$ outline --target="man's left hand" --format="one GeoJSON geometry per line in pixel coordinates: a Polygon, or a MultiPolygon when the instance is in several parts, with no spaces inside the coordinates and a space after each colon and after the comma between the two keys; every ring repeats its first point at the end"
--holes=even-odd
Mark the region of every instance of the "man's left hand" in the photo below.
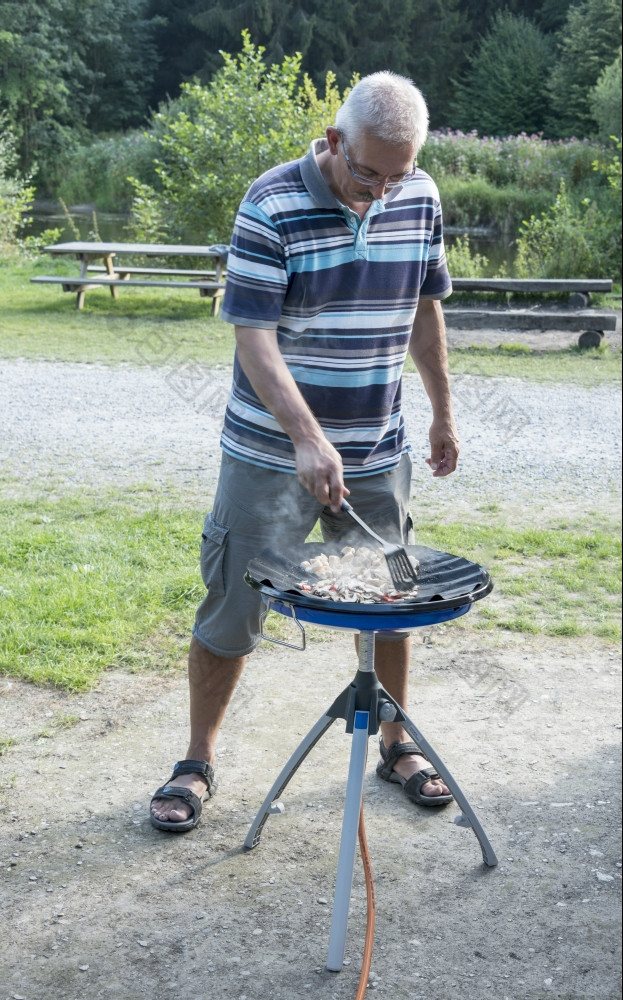
{"type": "Polygon", "coordinates": [[[459,452],[460,448],[457,430],[453,422],[447,422],[439,423],[434,420],[429,432],[431,451],[430,457],[425,460],[430,467],[434,477],[444,477],[454,472],[457,466],[459,452]]]}

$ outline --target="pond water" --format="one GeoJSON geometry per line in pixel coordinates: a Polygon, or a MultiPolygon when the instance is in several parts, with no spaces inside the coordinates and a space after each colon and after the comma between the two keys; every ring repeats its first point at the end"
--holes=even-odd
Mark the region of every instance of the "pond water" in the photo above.
{"type": "MultiPolygon", "coordinates": [[[[31,214],[33,221],[26,234],[38,235],[48,228],[61,228],[62,232],[59,241],[82,240],[93,240],[95,230],[103,242],[121,242],[130,240],[126,228],[129,222],[129,214],[119,213],[94,212],[92,206],[72,207],[69,212],[69,219],[59,206],[48,204],[41,206],[35,205],[35,210],[31,214]]],[[[458,237],[468,235],[472,252],[484,255],[489,260],[488,275],[494,275],[504,263],[510,272],[513,263],[515,251],[513,243],[499,234],[480,229],[476,230],[456,230],[448,227],[445,234],[447,246],[451,246],[458,237]]]]}

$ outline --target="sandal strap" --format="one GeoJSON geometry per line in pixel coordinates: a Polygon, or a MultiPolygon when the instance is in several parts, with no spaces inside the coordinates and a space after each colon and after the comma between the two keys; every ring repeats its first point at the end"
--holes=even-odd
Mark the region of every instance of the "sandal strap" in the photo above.
{"type": "MultiPolygon", "coordinates": [[[[426,761],[428,759],[421,749],[415,742],[395,743],[385,748],[382,738],[379,745],[382,761],[382,765],[378,770],[379,775],[386,780],[388,780],[396,762],[402,755],[417,755],[422,756],[426,761]]],[[[417,773],[423,774],[424,770],[417,773]]]]}
{"type": "Polygon", "coordinates": [[[168,785],[162,785],[153,795],[152,799],[181,799],[193,808],[195,815],[200,814],[202,807],[201,799],[188,788],[168,785]]]}
{"type": "Polygon", "coordinates": [[[182,775],[189,774],[199,774],[207,783],[206,794],[211,797],[213,787],[215,789],[214,772],[214,767],[205,761],[193,760],[183,760],[178,762],[174,765],[173,772],[169,780],[170,781],[182,775]]]}

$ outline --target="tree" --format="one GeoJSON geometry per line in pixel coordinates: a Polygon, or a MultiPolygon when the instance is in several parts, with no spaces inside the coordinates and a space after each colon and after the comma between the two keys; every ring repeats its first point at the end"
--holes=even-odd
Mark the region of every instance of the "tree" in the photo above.
{"type": "Polygon", "coordinates": [[[37,159],[54,157],[69,144],[88,135],[88,129],[111,131],[144,121],[147,109],[147,100],[157,62],[156,52],[150,37],[156,22],[145,18],[146,0],[85,0],[79,5],[73,0],[9,0],[0,4],[0,111],[4,111],[17,140],[22,169],[30,172],[37,159]]]}
{"type": "Polygon", "coordinates": [[[622,53],[621,48],[616,60],[602,71],[596,84],[590,93],[590,102],[591,112],[598,126],[598,135],[602,142],[607,142],[610,137],[614,136],[621,137],[622,131],[622,53]]]}
{"type": "Polygon", "coordinates": [[[591,92],[603,70],[615,61],[621,44],[621,9],[619,0],[584,0],[570,9],[560,39],[559,54],[549,80],[552,111],[550,128],[554,135],[585,137],[595,133],[597,125],[591,105],[591,92]]]}
{"type": "Polygon", "coordinates": [[[151,0],[150,14],[163,14],[169,23],[156,34],[164,58],[152,99],[177,96],[179,83],[195,77],[202,83],[208,83],[222,66],[221,50],[236,55],[241,51],[241,31],[247,30],[255,44],[263,46],[266,64],[280,63],[286,54],[301,52],[301,70],[309,75],[316,87],[323,87],[327,71],[334,73],[337,87],[344,88],[355,73],[361,75],[386,68],[410,76],[426,94],[434,124],[444,124],[443,115],[448,115],[451,86],[447,65],[462,66],[466,51],[467,18],[459,10],[460,0],[378,0],[373,5],[367,0],[246,0],[236,3],[218,0],[208,6],[200,0],[151,0]]]}
{"type": "Polygon", "coordinates": [[[515,15],[505,11],[496,13],[490,29],[482,38],[475,54],[469,60],[469,68],[462,81],[456,85],[455,124],[465,130],[477,129],[480,134],[500,136],[524,132],[535,133],[542,131],[546,120],[547,109],[544,98],[552,50],[551,43],[535,24],[522,15],[515,15]]]}

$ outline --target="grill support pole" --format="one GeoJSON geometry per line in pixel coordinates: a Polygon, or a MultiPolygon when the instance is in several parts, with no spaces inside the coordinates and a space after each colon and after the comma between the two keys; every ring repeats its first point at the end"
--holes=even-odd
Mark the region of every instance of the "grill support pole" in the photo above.
{"type": "Polygon", "coordinates": [[[359,633],[358,670],[352,682],[339,696],[301,742],[280,773],[261,806],[250,828],[244,843],[244,848],[251,849],[259,844],[263,826],[274,808],[274,804],[308,754],[335,720],[340,718],[346,721],[346,732],[352,734],[351,753],[345,801],[327,965],[330,971],[340,971],[343,963],[350,898],[351,894],[358,823],[366,764],[368,737],[377,733],[381,721],[398,721],[423,751],[448,787],[462,813],[454,819],[457,825],[471,827],[481,847],[483,862],[489,867],[497,866],[497,857],[469,802],[449,770],[431,745],[401,707],[379,683],[374,667],[375,632],[366,630],[359,633]]]}

